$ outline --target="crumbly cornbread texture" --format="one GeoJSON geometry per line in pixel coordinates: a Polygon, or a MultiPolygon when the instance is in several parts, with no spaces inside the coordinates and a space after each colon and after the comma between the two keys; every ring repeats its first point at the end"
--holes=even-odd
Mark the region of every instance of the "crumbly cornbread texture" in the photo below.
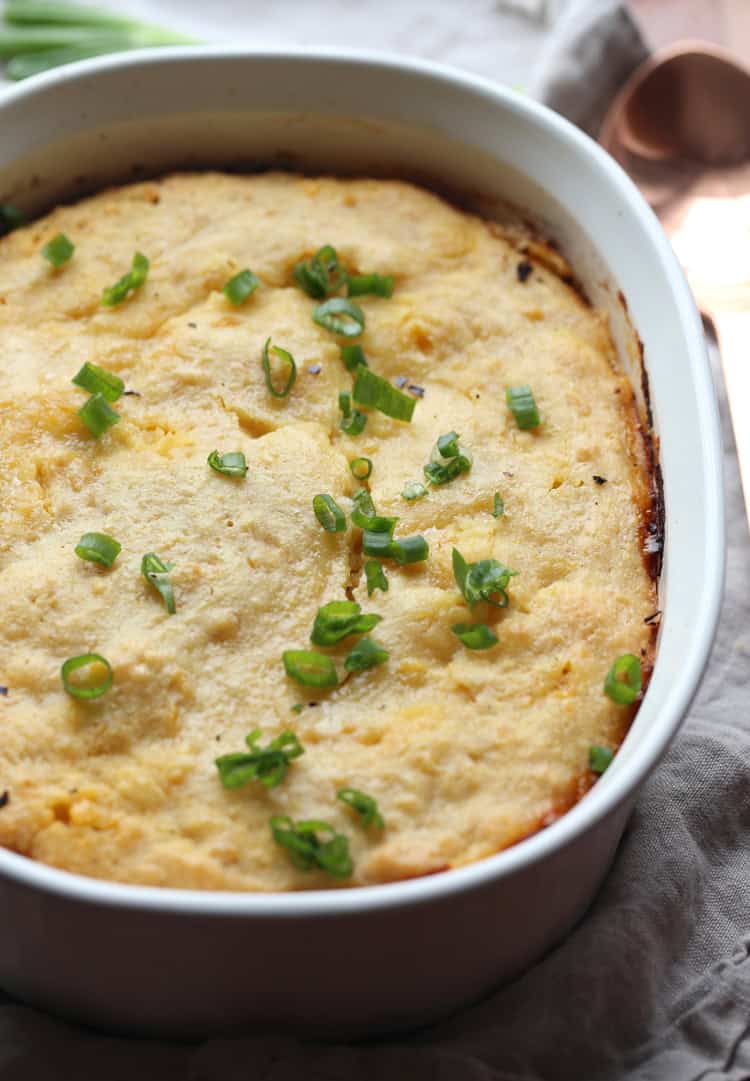
{"type": "MultiPolygon", "coordinates": [[[[0,785],[10,796],[0,811],[0,844],[48,864],[108,880],[185,888],[267,891],[381,883],[463,865],[495,853],[551,821],[587,790],[590,745],[618,746],[633,713],[603,695],[603,680],[615,656],[651,650],[654,591],[642,557],[639,532],[649,497],[630,387],[616,371],[606,321],[538,257],[525,281],[516,237],[406,182],[201,173],[124,186],[57,210],[0,241],[0,455],[3,467],[0,550],[0,785]],[[425,388],[410,425],[371,411],[364,434],[352,439],[339,430],[338,393],[352,390],[336,337],[312,322],[313,301],[292,283],[294,263],[333,243],[348,270],[394,275],[393,298],[360,297],[367,323],[360,341],[375,372],[425,388]],[[324,693],[302,689],[286,676],[280,658],[285,649],[306,648],[316,610],[347,593],[383,619],[371,635],[391,652],[389,661],[324,693]],[[373,459],[370,489],[379,514],[401,517],[395,535],[424,534],[430,559],[407,568],[385,563],[390,589],[367,598],[358,529],[326,534],[312,515],[312,496],[327,492],[344,507],[358,485],[348,466],[356,455],[373,459]],[[268,830],[272,814],[326,820],[349,837],[355,873],[341,884],[320,871],[298,871],[268,830]],[[278,787],[222,788],[215,756],[244,749],[244,736],[257,726],[267,740],[291,728],[306,748],[278,787]],[[133,392],[116,403],[121,422],[96,441],[76,416],[86,397],[70,380],[86,360],[118,373],[133,392]],[[454,545],[468,561],[494,557],[516,570],[507,609],[467,608],[450,569],[454,545]],[[401,498],[405,482],[419,480],[437,436],[452,429],[474,455],[471,472],[409,504],[401,498]],[[97,701],[79,702],[64,692],[59,669],[65,658],[92,651],[105,655],[114,670],[113,688],[97,701]],[[260,354],[268,336],[297,358],[298,380],[284,401],[268,394],[260,354]],[[102,307],[101,292],[129,268],[136,249],[152,260],[146,285],[117,308],[102,307]],[[139,573],[146,551],[174,563],[175,616],[139,573]],[[529,383],[543,418],[537,431],[520,431],[505,403],[505,387],[529,383]],[[89,531],[109,533],[123,545],[110,571],[75,557],[79,537],[89,531]],[[335,794],[346,785],[376,798],[386,827],[364,831],[335,794]],[[485,652],[470,652],[450,630],[453,623],[490,622],[500,642],[485,652]],[[245,452],[249,469],[244,481],[218,475],[205,462],[213,449],[245,452]],[[234,307],[220,290],[244,266],[263,282],[244,306],[234,307]],[[71,262],[56,272],[41,256],[41,246],[61,231],[77,245],[71,262]],[[505,515],[492,517],[494,493],[504,499],[505,515]]],[[[330,651],[340,664],[353,639],[330,651]]]]}

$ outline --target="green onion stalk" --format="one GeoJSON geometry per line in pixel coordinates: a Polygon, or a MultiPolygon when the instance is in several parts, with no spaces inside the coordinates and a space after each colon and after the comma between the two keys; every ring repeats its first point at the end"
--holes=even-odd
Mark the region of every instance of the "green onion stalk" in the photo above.
{"type": "Polygon", "coordinates": [[[21,80],[62,65],[91,57],[143,48],[195,43],[197,39],[99,8],[83,7],[65,0],[7,0],[3,12],[3,22],[0,26],[0,58],[7,61],[6,74],[9,79],[21,80]]]}

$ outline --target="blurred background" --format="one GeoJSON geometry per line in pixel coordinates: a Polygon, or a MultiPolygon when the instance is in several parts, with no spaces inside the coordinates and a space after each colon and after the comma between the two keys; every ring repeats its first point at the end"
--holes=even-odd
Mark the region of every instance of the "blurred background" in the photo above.
{"type": "MultiPolygon", "coordinates": [[[[750,57],[750,3],[746,0],[464,0],[459,4],[422,0],[228,0],[81,0],[81,6],[94,14],[144,22],[196,41],[243,43],[256,47],[293,45],[380,49],[415,55],[462,67],[474,73],[514,86],[565,111],[567,96],[557,99],[549,84],[564,69],[565,78],[577,83],[588,104],[577,109],[598,119],[615,90],[646,51],[689,36],[732,48],[737,54],[750,57]]],[[[61,59],[77,59],[90,54],[85,47],[98,35],[114,48],[128,40],[129,30],[94,25],[78,30],[62,24],[45,32],[29,25],[24,39],[23,27],[7,25],[0,34],[0,55],[11,62],[0,74],[0,81],[31,73],[61,59]],[[43,44],[45,55],[31,51],[43,44]]],[[[40,0],[3,0],[0,8],[7,16],[38,5],[40,0]]],[[[131,43],[140,42],[137,29],[131,43]]],[[[59,5],[44,4],[51,12],[59,5]]]]}

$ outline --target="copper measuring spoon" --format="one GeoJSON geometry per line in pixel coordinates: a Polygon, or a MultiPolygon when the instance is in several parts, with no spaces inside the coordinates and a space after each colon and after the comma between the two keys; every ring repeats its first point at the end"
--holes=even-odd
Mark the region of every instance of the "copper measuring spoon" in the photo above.
{"type": "Polygon", "coordinates": [[[600,132],[599,141],[625,168],[654,209],[671,240],[702,314],[711,322],[718,339],[739,461],[746,511],[750,511],[750,72],[726,50],[699,42],[683,42],[654,54],[635,71],[612,103],[600,132]]]}

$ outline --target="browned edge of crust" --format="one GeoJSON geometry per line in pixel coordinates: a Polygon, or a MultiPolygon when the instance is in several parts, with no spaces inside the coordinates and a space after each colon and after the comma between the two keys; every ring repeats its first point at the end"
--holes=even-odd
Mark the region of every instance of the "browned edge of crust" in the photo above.
{"type": "MultiPolygon", "coordinates": [[[[624,294],[618,289],[617,297],[638,347],[641,389],[646,411],[645,426],[639,416],[632,386],[623,373],[617,389],[628,425],[626,437],[632,477],[637,478],[635,500],[639,518],[639,542],[647,573],[656,588],[661,573],[664,531],[663,479],[659,459],[659,440],[653,429],[650,389],[645,363],[644,346],[632,323],[624,294]]],[[[566,285],[584,306],[592,308],[590,298],[554,239],[544,234],[532,215],[512,206],[515,228],[490,219],[477,207],[503,204],[496,198],[490,200],[478,190],[460,189],[427,172],[386,167],[382,170],[337,172],[335,177],[406,181],[425,188],[459,210],[480,217],[492,231],[514,246],[522,256],[542,266],[566,285]]],[[[303,176],[321,177],[323,172],[309,170],[295,153],[281,150],[269,160],[239,159],[221,166],[196,160],[176,166],[167,172],[150,170],[137,162],[120,184],[162,179],[179,172],[219,171],[240,175],[255,175],[271,171],[283,171],[303,176]]],[[[537,833],[562,817],[591,789],[599,777],[588,768],[570,783],[566,791],[552,800],[549,809],[498,851],[507,849],[537,833]]],[[[622,723],[616,749],[621,746],[636,714],[652,675],[661,612],[656,610],[644,619],[651,631],[649,645],[641,651],[643,686],[638,702],[622,711],[622,723]]],[[[68,194],[39,211],[40,218],[57,206],[75,203],[88,196],[112,189],[112,185],[104,185],[94,176],[77,176],[68,194]]],[[[452,865],[445,864],[405,878],[426,877],[451,869],[452,865]]],[[[28,187],[32,190],[39,184],[39,178],[31,176],[28,187]]]]}

